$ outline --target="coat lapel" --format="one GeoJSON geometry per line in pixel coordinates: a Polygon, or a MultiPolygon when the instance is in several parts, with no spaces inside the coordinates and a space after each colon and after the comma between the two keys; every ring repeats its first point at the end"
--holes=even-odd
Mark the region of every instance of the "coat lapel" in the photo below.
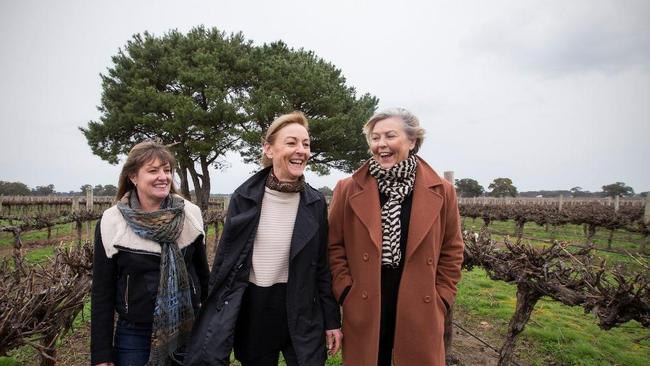
{"type": "Polygon", "coordinates": [[[443,197],[432,189],[433,187],[442,184],[441,178],[421,159],[419,159],[416,173],[416,177],[413,192],[413,200],[410,218],[406,254],[407,260],[412,255],[421,244],[425,236],[435,221],[438,220],[443,203],[443,197]]]}
{"type": "Polygon", "coordinates": [[[372,241],[380,253],[381,251],[382,241],[381,224],[381,210],[379,198],[379,193],[376,180],[368,173],[368,165],[366,164],[353,175],[354,181],[361,186],[361,190],[350,197],[350,205],[355,214],[366,228],[372,241]]]}
{"type": "Polygon", "coordinates": [[[318,231],[319,227],[315,213],[313,203],[319,200],[319,196],[313,192],[307,187],[305,187],[300,196],[300,201],[292,235],[290,247],[290,262],[302,250],[318,231]]]}

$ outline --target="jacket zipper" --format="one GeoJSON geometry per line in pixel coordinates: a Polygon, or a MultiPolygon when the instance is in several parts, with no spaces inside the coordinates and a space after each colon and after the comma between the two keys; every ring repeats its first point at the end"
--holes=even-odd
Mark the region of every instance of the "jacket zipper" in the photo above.
{"type": "Polygon", "coordinates": [[[124,298],[125,304],[125,308],[127,315],[129,310],[128,308],[129,304],[128,303],[129,282],[129,274],[127,274],[126,283],[126,288],[124,298]]]}
{"type": "Polygon", "coordinates": [[[190,281],[190,285],[194,295],[196,295],[196,288],[194,284],[194,281],[192,275],[191,275],[188,270],[188,276],[190,281]]]}

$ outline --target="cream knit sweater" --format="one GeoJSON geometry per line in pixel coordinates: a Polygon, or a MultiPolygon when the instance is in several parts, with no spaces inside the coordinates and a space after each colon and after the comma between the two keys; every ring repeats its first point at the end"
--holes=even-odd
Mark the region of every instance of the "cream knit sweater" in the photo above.
{"type": "Polygon", "coordinates": [[[287,283],[288,277],[290,246],[300,198],[300,193],[286,193],[272,190],[265,186],[265,193],[263,199],[260,219],[253,247],[252,266],[249,277],[249,281],[260,287],[268,287],[278,283],[287,283]]]}

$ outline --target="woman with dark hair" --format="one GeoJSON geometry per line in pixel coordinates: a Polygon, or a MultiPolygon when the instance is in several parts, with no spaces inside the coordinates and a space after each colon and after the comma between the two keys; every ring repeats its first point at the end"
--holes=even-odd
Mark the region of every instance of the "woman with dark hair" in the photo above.
{"type": "Polygon", "coordinates": [[[343,308],[343,328],[344,332],[343,357],[345,365],[409,366],[414,365],[443,366],[445,362],[443,339],[443,326],[445,314],[454,301],[463,255],[463,248],[455,190],[452,184],[441,178],[417,153],[423,141],[424,132],[417,118],[405,109],[397,108],[377,113],[365,124],[364,129],[372,157],[351,176],[337,183],[330,208],[329,255],[333,278],[333,292],[343,308]]]}
{"type": "Polygon", "coordinates": [[[229,359],[233,346],[236,358],[245,366],[276,366],[281,352],[288,366],[323,366],[326,359],[326,345],[330,355],[337,352],[341,339],[339,307],[331,294],[331,278],[327,255],[327,205],[323,195],[305,182],[303,173],[310,155],[310,140],[307,121],[302,113],[295,112],[278,117],[269,127],[263,146],[262,169],[237,188],[231,197],[227,217],[210,277],[210,292],[192,334],[186,365],[230,365],[229,359]]]}
{"type": "Polygon", "coordinates": [[[189,336],[195,316],[207,291],[209,272],[205,250],[202,215],[198,207],[178,195],[172,180],[175,163],[174,157],[164,145],[149,140],[135,145],[129,154],[120,174],[116,205],[106,210],[96,226],[94,248],[91,323],[91,365],[165,365],[182,364],[183,348],[189,336]],[[117,320],[114,332],[115,312],[117,320]]]}

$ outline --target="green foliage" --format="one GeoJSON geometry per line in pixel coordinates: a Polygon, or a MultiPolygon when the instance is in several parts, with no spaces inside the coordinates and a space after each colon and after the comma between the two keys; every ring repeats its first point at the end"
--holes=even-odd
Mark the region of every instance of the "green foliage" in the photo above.
{"type": "Polygon", "coordinates": [[[117,164],[119,156],[127,154],[134,144],[146,139],[156,139],[171,146],[177,158],[182,191],[189,195],[189,179],[191,179],[201,206],[206,209],[211,185],[208,166],[221,167],[225,162],[222,158],[228,150],[239,150],[246,161],[257,161],[262,133],[275,117],[294,110],[301,110],[311,119],[313,171],[324,173],[331,167],[350,172],[367,156],[365,142],[360,134],[362,122],[374,112],[378,100],[368,94],[356,99],[353,88],[346,86],[340,70],[308,51],[291,49],[281,42],[256,47],[240,33],[228,35],[214,28],[197,27],[184,34],[174,30],[158,38],[147,32],[135,35],[113,58],[113,65],[102,78],[103,95],[99,109],[101,116],[98,121],[90,121],[86,128],[81,128],[94,154],[113,164],[117,164]]]}
{"type": "Polygon", "coordinates": [[[81,194],[86,194],[87,190],[89,190],[93,189],[93,186],[90,184],[85,184],[81,186],[80,189],[81,194]]]}
{"type": "Polygon", "coordinates": [[[16,359],[12,357],[0,357],[0,366],[14,366],[18,365],[18,361],[16,361],[16,359]]]}
{"type": "Polygon", "coordinates": [[[55,186],[52,184],[50,184],[46,186],[38,186],[35,188],[31,190],[31,194],[35,196],[44,196],[51,195],[55,193],[55,186]]]}
{"type": "Polygon", "coordinates": [[[94,196],[115,196],[117,193],[117,187],[110,184],[104,186],[100,184],[93,187],[93,192],[94,196]]]}
{"type": "Polygon", "coordinates": [[[346,86],[342,72],[330,63],[303,49],[295,50],[280,41],[259,47],[254,50],[256,78],[252,85],[246,107],[249,118],[243,129],[242,154],[246,162],[257,162],[259,155],[260,143],[267,128],[278,115],[296,110],[303,112],[310,121],[311,149],[310,168],[320,174],[327,174],[330,168],[335,168],[345,172],[352,172],[368,157],[366,139],[362,134],[363,123],[373,114],[379,100],[366,93],[358,99],[354,88],[346,86]]]}
{"type": "Polygon", "coordinates": [[[634,195],[634,191],[632,187],[627,186],[624,182],[617,182],[612,184],[602,186],[603,191],[610,197],[623,196],[629,196],[634,195]]]}
{"type": "Polygon", "coordinates": [[[513,184],[512,180],[509,178],[495,178],[493,182],[487,187],[490,189],[489,195],[495,197],[503,197],[507,196],[516,197],[517,195],[517,188],[513,184]]]}
{"type": "Polygon", "coordinates": [[[456,190],[459,197],[476,197],[481,196],[484,192],[484,188],[476,180],[469,178],[464,178],[462,179],[456,179],[455,182],[456,190]]]}
{"type": "Polygon", "coordinates": [[[331,197],[333,195],[333,191],[329,187],[325,186],[322,187],[317,190],[323,194],[323,195],[327,197],[331,197]]]}
{"type": "Polygon", "coordinates": [[[0,195],[12,196],[17,195],[30,195],[31,191],[25,184],[20,182],[16,182],[0,181],[0,195]]]}

